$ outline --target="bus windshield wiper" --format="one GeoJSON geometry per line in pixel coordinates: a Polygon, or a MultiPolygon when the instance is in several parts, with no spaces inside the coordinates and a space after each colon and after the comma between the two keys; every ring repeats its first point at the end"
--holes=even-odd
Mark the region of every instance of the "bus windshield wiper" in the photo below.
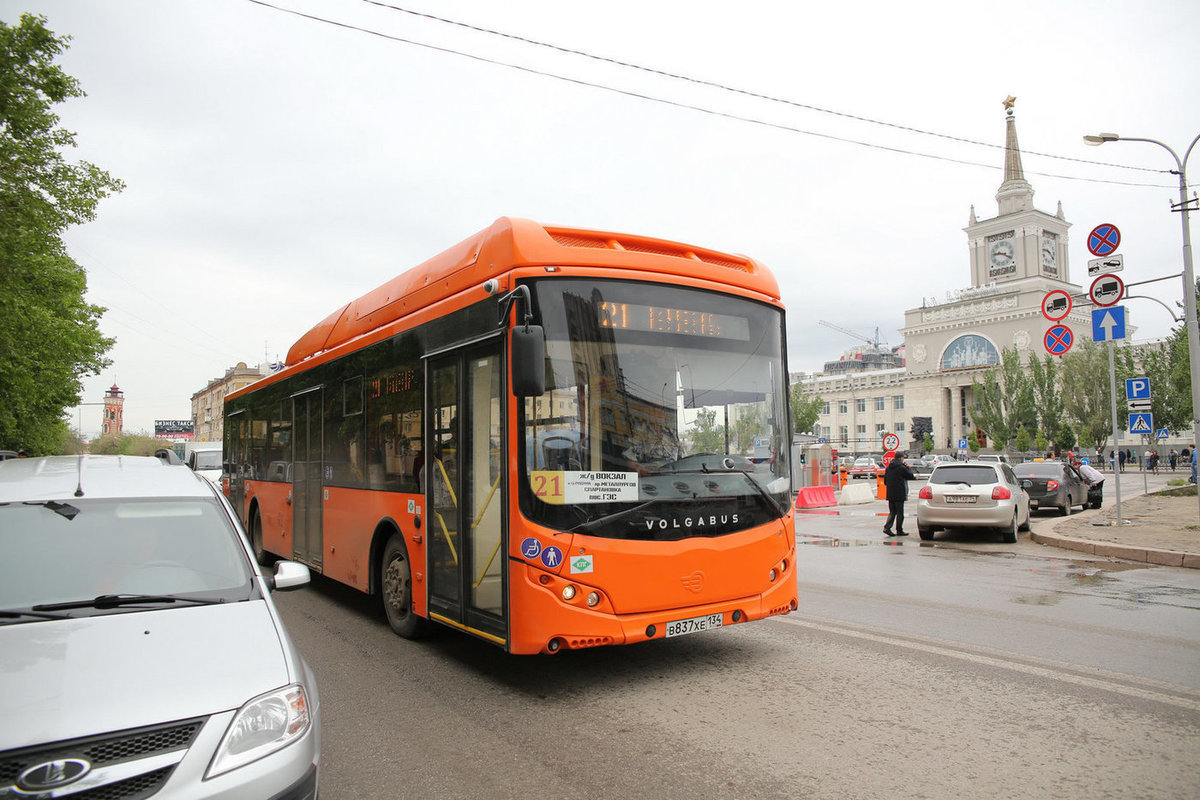
{"type": "Polygon", "coordinates": [[[91,599],[38,605],[32,606],[32,611],[51,611],[87,608],[107,609],[128,605],[185,602],[199,604],[214,604],[226,602],[222,599],[199,598],[182,595],[117,594],[116,594],[101,595],[91,599]]]}
{"type": "Polygon", "coordinates": [[[619,511],[600,517],[586,521],[570,529],[570,533],[581,532],[587,533],[602,525],[613,522],[647,508],[653,505],[664,501],[664,498],[654,498],[630,508],[619,511]]]}
{"type": "Polygon", "coordinates": [[[787,507],[781,503],[772,495],[748,472],[739,470],[749,483],[755,488],[758,493],[769,505],[769,506],[782,515],[786,515],[787,511],[787,507]]]}

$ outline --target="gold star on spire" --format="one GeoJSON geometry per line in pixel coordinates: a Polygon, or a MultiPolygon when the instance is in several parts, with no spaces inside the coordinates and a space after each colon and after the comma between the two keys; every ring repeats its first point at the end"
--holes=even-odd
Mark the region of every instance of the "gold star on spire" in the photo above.
{"type": "Polygon", "coordinates": [[[1015,104],[1017,98],[1010,94],[1003,102],[1004,107],[1009,110],[1012,110],[1015,104]]]}

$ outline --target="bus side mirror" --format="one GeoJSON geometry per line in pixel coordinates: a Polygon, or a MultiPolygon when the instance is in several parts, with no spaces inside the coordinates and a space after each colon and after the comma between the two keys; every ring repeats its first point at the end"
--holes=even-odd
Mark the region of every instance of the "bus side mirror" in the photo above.
{"type": "Polygon", "coordinates": [[[545,391],[545,344],[542,326],[517,324],[510,330],[511,346],[512,384],[514,396],[521,397],[541,396],[545,391]]]}

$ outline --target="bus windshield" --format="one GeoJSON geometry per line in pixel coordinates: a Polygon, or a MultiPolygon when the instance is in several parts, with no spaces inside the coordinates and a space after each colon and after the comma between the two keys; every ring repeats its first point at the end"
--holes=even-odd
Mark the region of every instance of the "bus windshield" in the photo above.
{"type": "Polygon", "coordinates": [[[535,305],[546,335],[547,389],[540,397],[526,399],[518,428],[524,451],[520,506],[530,520],[561,530],[609,538],[663,540],[728,534],[781,518],[789,508],[790,478],[782,313],[777,308],[728,295],[663,285],[621,281],[558,279],[532,282],[535,305]]]}

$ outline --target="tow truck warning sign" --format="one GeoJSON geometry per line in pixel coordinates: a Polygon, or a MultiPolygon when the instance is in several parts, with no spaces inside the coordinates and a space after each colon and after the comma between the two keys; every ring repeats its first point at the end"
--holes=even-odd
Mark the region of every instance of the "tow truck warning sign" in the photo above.
{"type": "Polygon", "coordinates": [[[530,478],[532,487],[537,497],[544,502],[552,504],[581,504],[615,502],[635,502],[638,498],[638,475],[634,472],[595,472],[538,470],[531,473],[530,478]]]}

